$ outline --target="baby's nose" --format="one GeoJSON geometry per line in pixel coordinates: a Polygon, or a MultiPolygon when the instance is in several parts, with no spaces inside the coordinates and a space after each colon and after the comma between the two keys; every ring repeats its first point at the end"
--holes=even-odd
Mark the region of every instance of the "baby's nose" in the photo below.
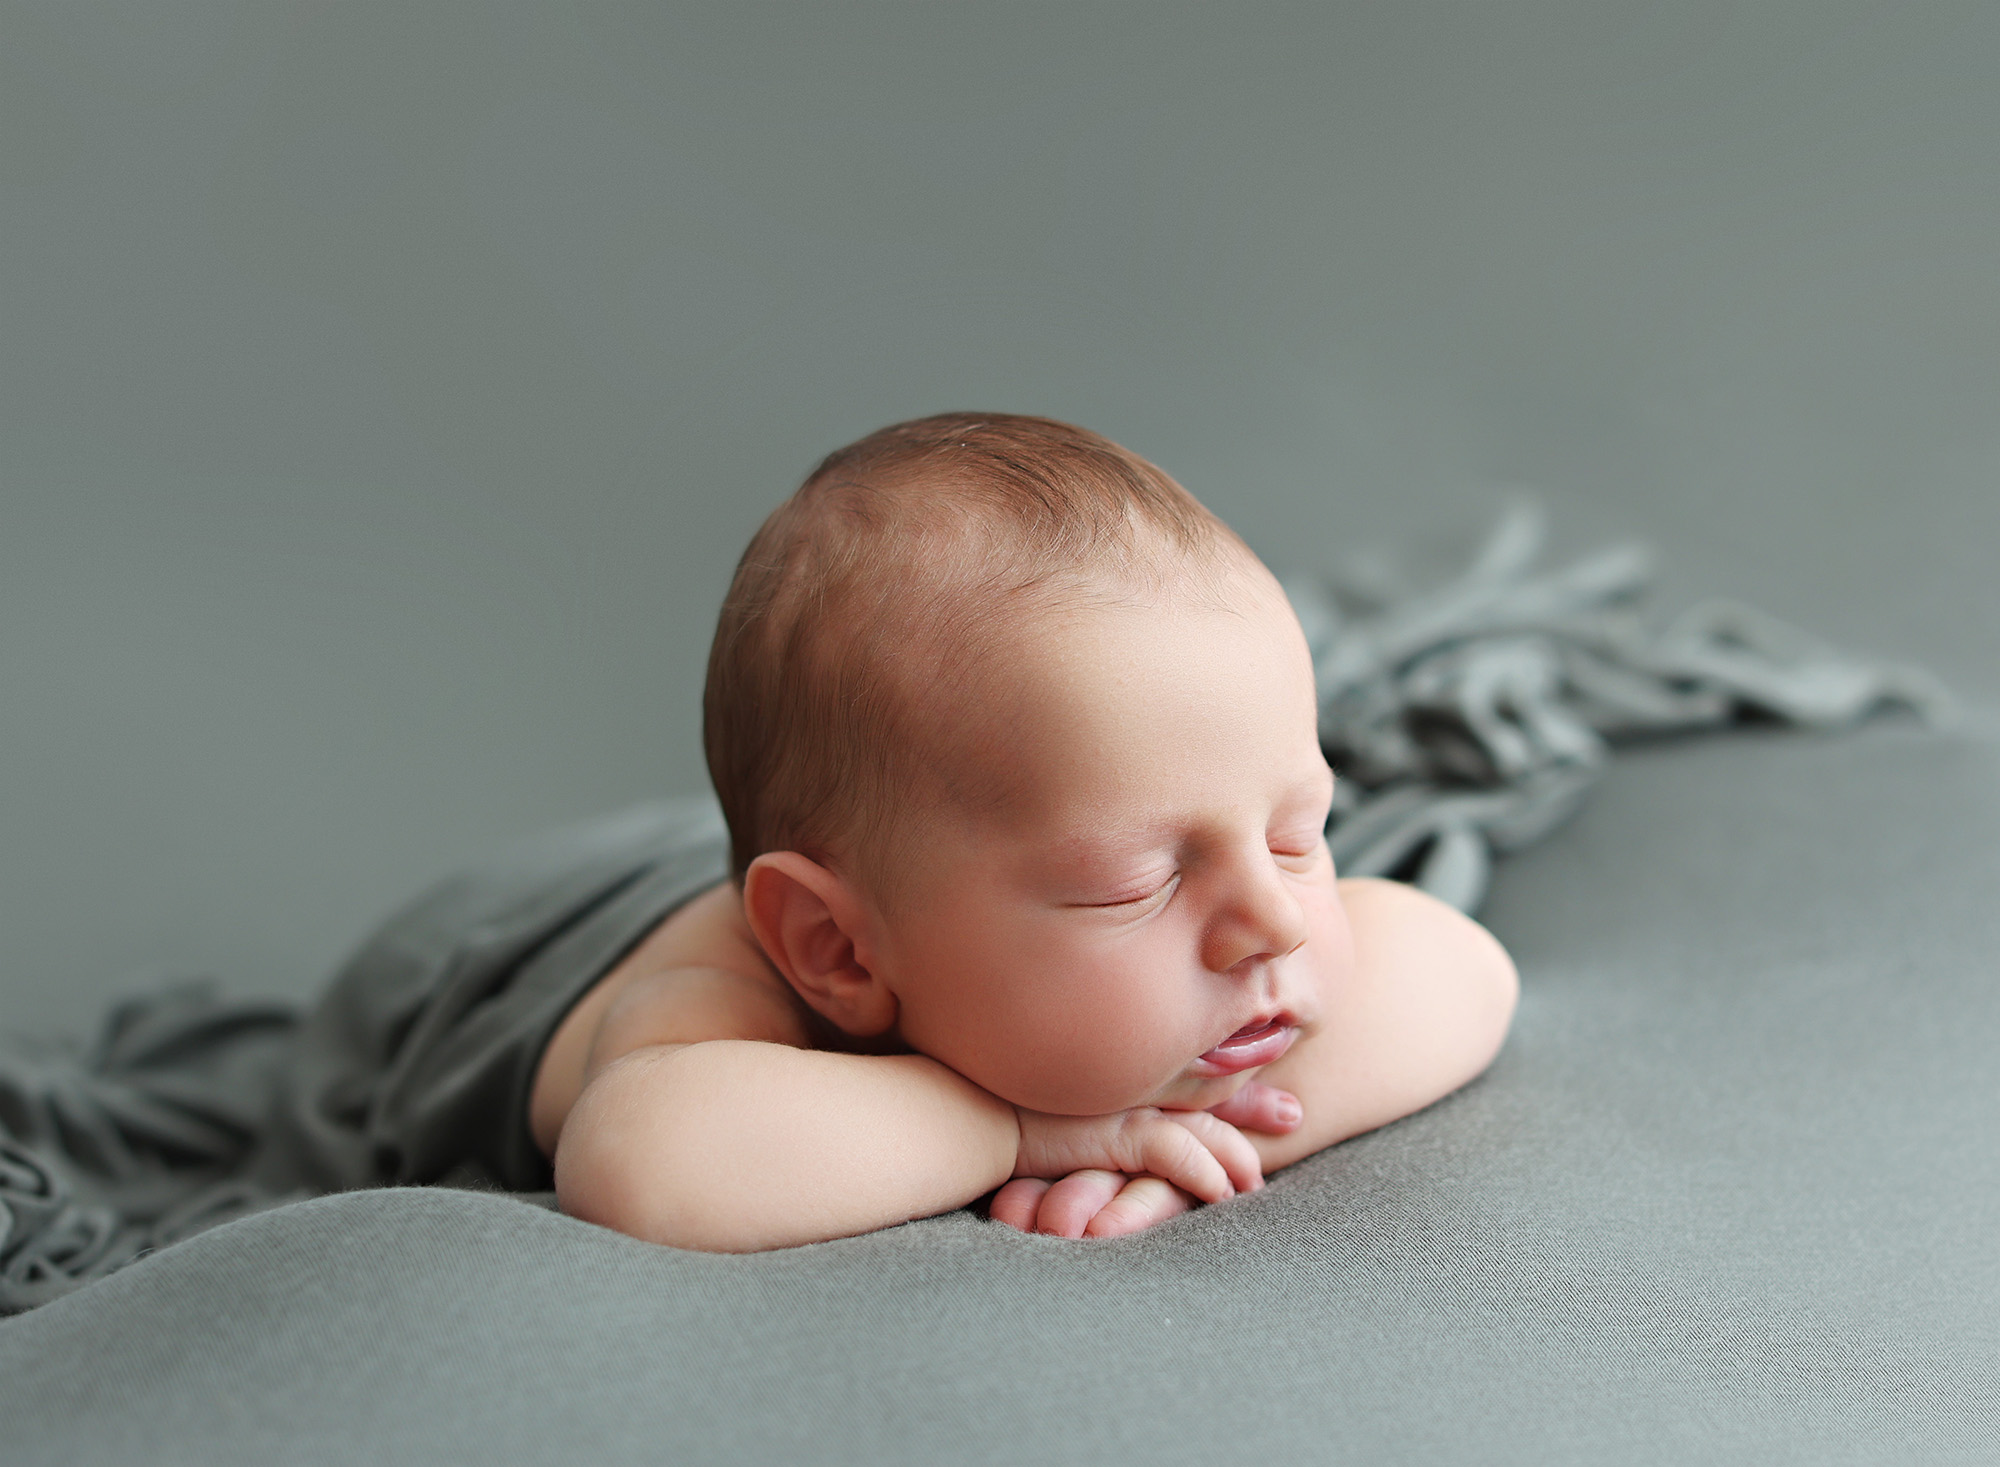
{"type": "Polygon", "coordinates": [[[1262,962],[1286,956],[1304,944],[1308,934],[1304,913],[1296,898],[1274,872],[1250,874],[1211,924],[1204,954],[1205,965],[1215,972],[1253,974],[1262,962]]]}

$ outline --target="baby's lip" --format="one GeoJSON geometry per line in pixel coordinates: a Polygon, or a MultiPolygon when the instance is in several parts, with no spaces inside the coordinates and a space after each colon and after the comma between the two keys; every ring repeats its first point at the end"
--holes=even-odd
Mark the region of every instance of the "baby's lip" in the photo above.
{"type": "Polygon", "coordinates": [[[1282,1013],[1274,1016],[1260,1016],[1197,1058],[1192,1067],[1195,1074],[1205,1077],[1224,1076],[1267,1065],[1274,1062],[1290,1049],[1300,1033],[1291,1015],[1282,1013]]]}

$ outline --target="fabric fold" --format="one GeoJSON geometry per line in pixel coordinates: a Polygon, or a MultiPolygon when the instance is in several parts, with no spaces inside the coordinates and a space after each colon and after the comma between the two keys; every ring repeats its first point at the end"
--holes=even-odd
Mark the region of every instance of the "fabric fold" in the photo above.
{"type": "Polygon", "coordinates": [[[1619,744],[1760,722],[1823,730],[1844,728],[1887,708],[1901,708],[1937,727],[1956,713],[1949,692],[1922,669],[1855,657],[1740,602],[1702,601],[1663,623],[1648,616],[1644,603],[1654,580],[1654,556],[1640,547],[1615,544],[1548,571],[1535,569],[1546,539],[1546,516],[1523,502],[1503,515],[1458,577],[1437,588],[1413,591],[1376,559],[1343,578],[1285,580],[1315,661],[1322,748],[1341,779],[1327,835],[1342,875],[1404,878],[1468,913],[1484,899],[1494,857],[1541,838],[1576,811],[1619,744]]]}

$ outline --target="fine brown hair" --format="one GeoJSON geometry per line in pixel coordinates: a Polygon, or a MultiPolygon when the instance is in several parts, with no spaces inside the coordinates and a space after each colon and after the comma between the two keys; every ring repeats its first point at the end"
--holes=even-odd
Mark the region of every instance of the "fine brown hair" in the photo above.
{"type": "Polygon", "coordinates": [[[739,881],[758,854],[782,849],[874,868],[900,817],[938,798],[964,793],[966,772],[941,744],[953,707],[979,701],[979,660],[1023,609],[1170,592],[1197,570],[1214,570],[1250,554],[1228,528],[1164,472],[1110,440],[1071,425],[1035,416],[953,413],[888,426],[828,456],[762,525],[742,557],[722,608],[707,670],[703,736],[709,769],[731,833],[733,873],[739,881]]]}

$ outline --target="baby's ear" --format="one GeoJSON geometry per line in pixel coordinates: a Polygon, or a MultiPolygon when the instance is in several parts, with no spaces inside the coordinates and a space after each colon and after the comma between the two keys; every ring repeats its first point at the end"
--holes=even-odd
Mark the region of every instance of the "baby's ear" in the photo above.
{"type": "Polygon", "coordinates": [[[743,877],[745,915],[766,954],[804,1001],[843,1031],[858,1038],[880,1035],[892,1030],[899,1014],[896,997],[857,957],[856,940],[866,910],[848,883],[834,871],[796,852],[768,852],[754,859],[743,877]]]}

